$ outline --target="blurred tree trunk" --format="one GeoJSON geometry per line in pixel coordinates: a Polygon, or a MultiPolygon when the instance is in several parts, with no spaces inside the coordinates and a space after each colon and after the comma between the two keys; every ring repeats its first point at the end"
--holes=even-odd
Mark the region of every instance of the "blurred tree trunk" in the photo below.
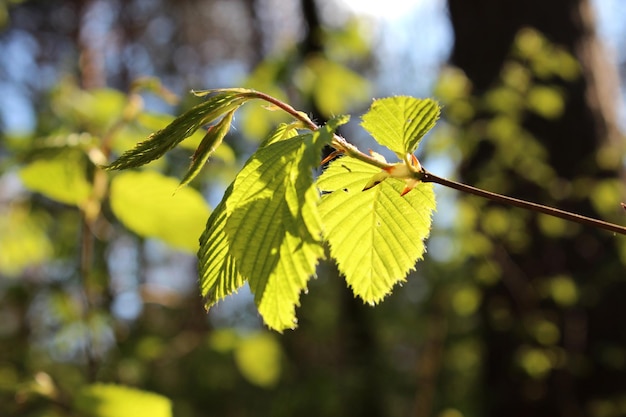
{"type": "MultiPolygon", "coordinates": [[[[482,310],[485,346],[484,367],[485,416],[589,416],[592,401],[600,399],[610,400],[626,389],[626,382],[617,369],[602,363],[601,350],[608,345],[624,351],[626,337],[613,318],[626,315],[626,305],[612,295],[626,288],[626,284],[614,278],[624,275],[624,266],[620,263],[615,236],[585,228],[569,237],[551,238],[542,234],[534,214],[528,217],[528,243],[520,252],[499,241],[492,255],[501,270],[501,281],[485,292],[482,310]],[[531,318],[546,315],[556,319],[560,332],[558,347],[564,354],[564,362],[554,367],[545,378],[532,378],[516,367],[522,346],[544,348],[532,340],[526,324],[531,318]],[[580,285],[582,302],[570,308],[559,308],[542,297],[540,290],[548,278],[561,274],[570,276],[580,285]],[[492,325],[491,305],[504,303],[510,306],[517,332],[502,332],[492,325]],[[524,295],[513,290],[510,284],[514,279],[529,293],[524,295]],[[519,301],[529,294],[532,301],[528,304],[519,301]]],[[[474,94],[483,95],[496,81],[517,32],[524,27],[532,27],[542,32],[550,41],[567,49],[581,64],[581,77],[561,85],[566,97],[564,112],[560,118],[549,120],[530,114],[523,116],[523,127],[545,146],[549,163],[559,178],[570,184],[578,178],[586,178],[590,184],[606,178],[617,178],[620,174],[618,166],[599,165],[597,155],[605,147],[618,140],[614,93],[619,90],[616,72],[607,62],[596,37],[594,18],[589,0],[530,0],[518,2],[505,2],[498,0],[447,0],[456,39],[451,62],[464,71],[473,84],[474,94]]],[[[509,176],[507,178],[510,194],[595,217],[602,217],[590,202],[587,194],[575,198],[573,192],[556,202],[547,190],[509,176]]],[[[474,183],[481,178],[483,163],[491,157],[489,147],[483,139],[475,152],[463,161],[460,174],[466,182],[474,183]]],[[[480,114],[480,118],[489,119],[489,114],[480,114]]]]}

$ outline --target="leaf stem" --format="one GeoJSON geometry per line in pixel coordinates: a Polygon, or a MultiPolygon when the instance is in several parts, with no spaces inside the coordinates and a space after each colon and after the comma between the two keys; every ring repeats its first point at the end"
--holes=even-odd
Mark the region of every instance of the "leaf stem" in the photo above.
{"type": "MultiPolygon", "coordinates": [[[[384,168],[389,168],[391,165],[370,156],[362,152],[356,147],[348,142],[342,137],[334,133],[331,146],[338,151],[346,154],[354,158],[383,169],[384,168]]],[[[288,104],[267,94],[251,89],[250,96],[263,100],[272,104],[284,111],[305,125],[309,129],[313,131],[317,130],[320,127],[308,117],[305,113],[298,111],[288,104]]]]}
{"type": "Polygon", "coordinates": [[[479,196],[497,202],[533,211],[570,221],[610,231],[619,234],[626,235],[626,227],[562,210],[543,205],[498,194],[440,177],[422,169],[420,173],[422,182],[430,182],[435,183],[467,193],[479,196]]]}
{"type": "MultiPolygon", "coordinates": [[[[626,235],[626,227],[551,207],[491,192],[437,176],[422,168],[421,171],[415,173],[421,181],[435,183],[467,193],[489,199],[493,201],[536,212],[578,223],[610,231],[622,235],[626,235]]],[[[340,136],[335,134],[331,146],[338,151],[372,165],[382,168],[389,168],[390,164],[383,162],[364,153],[340,136]]],[[[298,111],[288,104],[280,100],[261,92],[253,90],[251,96],[273,104],[304,124],[308,128],[316,131],[320,127],[315,123],[304,113],[298,111]]],[[[622,204],[625,209],[626,205],[622,204]]]]}
{"type": "Polygon", "coordinates": [[[289,114],[296,119],[302,122],[308,128],[312,130],[316,130],[320,127],[310,119],[305,113],[298,111],[288,104],[282,101],[262,92],[254,90],[250,90],[250,96],[263,100],[274,105],[289,114]]]}

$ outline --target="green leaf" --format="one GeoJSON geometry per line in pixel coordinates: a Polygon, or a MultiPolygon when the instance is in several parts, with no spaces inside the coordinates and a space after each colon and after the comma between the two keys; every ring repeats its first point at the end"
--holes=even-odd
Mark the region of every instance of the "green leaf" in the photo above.
{"type": "Polygon", "coordinates": [[[265,147],[275,142],[291,138],[297,135],[297,128],[301,126],[299,122],[293,122],[291,123],[283,123],[279,124],[277,128],[263,141],[259,148],[265,147]]]}
{"type": "Polygon", "coordinates": [[[415,152],[421,139],[435,124],[440,114],[440,108],[437,102],[431,99],[421,99],[404,96],[398,96],[375,100],[369,110],[362,118],[362,125],[376,140],[380,144],[392,150],[402,159],[407,153],[411,154],[415,152]]]}
{"type": "Polygon", "coordinates": [[[0,209],[0,275],[4,277],[16,277],[28,268],[48,260],[54,254],[53,245],[46,232],[50,221],[49,217],[34,213],[16,203],[12,203],[7,207],[0,209]]]}
{"type": "Polygon", "coordinates": [[[82,152],[77,150],[67,150],[53,154],[46,159],[37,159],[24,167],[19,173],[24,186],[33,191],[38,192],[54,200],[67,204],[80,206],[86,201],[91,193],[92,187],[86,176],[87,161],[82,152]]]}
{"type": "Polygon", "coordinates": [[[244,285],[245,280],[238,270],[231,252],[230,244],[225,231],[225,227],[228,214],[225,201],[232,193],[232,184],[226,191],[223,199],[212,213],[207,222],[206,228],[200,239],[200,248],[198,252],[201,293],[205,300],[205,305],[207,309],[234,292],[244,285]]]}
{"type": "Polygon", "coordinates": [[[82,415],[90,417],[135,417],[139,416],[162,417],[172,417],[172,405],[170,400],[163,396],[157,394],[128,387],[110,384],[94,384],[82,387],[75,398],[75,407],[82,415]]]}
{"type": "Polygon", "coordinates": [[[265,388],[272,388],[278,383],[281,373],[281,359],[282,355],[281,346],[273,335],[267,332],[258,332],[248,336],[239,342],[234,353],[235,362],[242,375],[252,384],[265,388]]]}
{"type": "Polygon", "coordinates": [[[321,148],[331,142],[333,129],[347,121],[347,116],[335,120],[313,133],[286,138],[284,125],[275,131],[248,161],[227,192],[224,198],[207,223],[207,228],[201,239],[201,248],[199,254],[202,292],[210,306],[248,281],[260,313],[268,327],[279,331],[296,326],[295,308],[299,303],[300,292],[305,289],[309,277],[314,274],[317,261],[323,255],[321,222],[317,210],[318,194],[313,184],[312,171],[319,165],[321,148]]]}
{"type": "MultiPolygon", "coordinates": [[[[115,150],[121,149],[122,151],[136,144],[136,138],[139,136],[145,136],[151,133],[162,129],[175,120],[174,116],[168,114],[150,113],[142,113],[137,116],[136,121],[126,126],[115,136],[113,144],[115,150]]],[[[206,131],[199,129],[179,144],[181,149],[188,149],[194,151],[199,145],[206,135],[206,131]]],[[[225,143],[222,143],[216,150],[212,156],[216,157],[227,163],[231,163],[235,162],[236,157],[233,149],[225,143]]]]}
{"type": "Polygon", "coordinates": [[[267,325],[277,330],[295,327],[295,307],[298,303],[300,292],[304,289],[309,278],[315,271],[317,259],[323,255],[321,240],[321,223],[316,209],[317,195],[313,186],[312,169],[319,160],[312,151],[314,142],[312,133],[273,143],[258,151],[251,164],[244,168],[235,183],[234,189],[240,193],[241,198],[231,209],[226,224],[226,233],[231,246],[231,251],[241,273],[248,281],[259,311],[267,325]]]}
{"type": "Polygon", "coordinates": [[[236,109],[246,101],[252,98],[245,90],[236,89],[234,90],[220,90],[208,98],[206,102],[199,104],[181,115],[165,128],[149,136],[147,140],[141,142],[134,148],[126,152],[105,168],[110,170],[123,169],[141,166],[159,158],[186,138],[190,136],[202,126],[212,122],[224,114],[236,109]]]}
{"type": "Polygon", "coordinates": [[[173,115],[161,113],[154,113],[142,112],[137,116],[136,120],[139,125],[151,131],[157,131],[162,129],[175,120],[175,118],[173,115]]]}
{"type": "Polygon", "coordinates": [[[127,100],[127,96],[121,92],[113,89],[104,88],[89,90],[82,90],[73,80],[67,79],[58,83],[52,91],[52,110],[64,123],[65,127],[70,129],[75,128],[95,134],[106,130],[122,116],[127,100]]]}
{"type": "Polygon", "coordinates": [[[183,188],[173,195],[178,186],[177,180],[149,170],[137,172],[131,171],[119,174],[113,178],[111,183],[110,198],[111,209],[116,216],[127,228],[141,236],[157,238],[162,240],[174,247],[192,252],[198,249],[198,240],[210,211],[201,194],[192,188],[183,188]]]}
{"type": "Polygon", "coordinates": [[[530,88],[527,99],[528,101],[528,108],[537,114],[547,119],[555,119],[561,116],[564,112],[566,100],[563,93],[556,87],[551,87],[538,85],[530,88]]]}
{"type": "MultiPolygon", "coordinates": [[[[222,200],[215,209],[208,220],[206,228],[200,239],[200,250],[198,251],[201,293],[205,299],[206,307],[209,308],[220,300],[236,291],[246,282],[237,269],[230,250],[230,245],[225,232],[225,226],[228,213],[226,209],[226,203],[230,198],[233,191],[233,183],[226,191],[222,200]]],[[[275,142],[296,136],[296,131],[291,124],[282,124],[265,139],[261,147],[267,146],[275,142]]]]}
{"type": "Polygon", "coordinates": [[[399,196],[405,184],[396,178],[390,178],[366,191],[361,191],[370,178],[378,172],[378,168],[349,157],[343,157],[332,162],[316,183],[324,194],[318,209],[323,220],[325,236],[330,245],[330,252],[354,293],[368,303],[376,303],[388,294],[396,283],[404,281],[408,272],[414,269],[416,262],[422,258],[425,251],[424,239],[429,235],[432,213],[435,208],[435,197],[431,183],[420,183],[405,196],[399,196]]]}
{"type": "Polygon", "coordinates": [[[208,159],[222,143],[223,139],[230,129],[234,114],[236,110],[232,110],[225,115],[219,122],[209,128],[192,157],[191,164],[185,176],[181,182],[180,187],[187,185],[200,171],[207,161],[208,159]]]}
{"type": "Polygon", "coordinates": [[[366,78],[351,70],[347,67],[331,60],[319,56],[315,56],[307,60],[306,70],[314,73],[316,77],[312,79],[313,97],[317,106],[325,117],[327,117],[347,111],[350,106],[366,102],[370,96],[370,86],[366,78]]]}

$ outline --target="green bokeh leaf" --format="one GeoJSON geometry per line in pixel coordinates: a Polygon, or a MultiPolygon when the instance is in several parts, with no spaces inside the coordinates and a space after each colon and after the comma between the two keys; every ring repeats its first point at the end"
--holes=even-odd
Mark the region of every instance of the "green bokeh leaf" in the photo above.
{"type": "Polygon", "coordinates": [[[204,102],[196,106],[184,113],[163,129],[149,136],[147,140],[141,142],[134,148],[126,152],[105,168],[112,170],[141,166],[162,156],[168,151],[195,132],[201,127],[215,120],[225,113],[236,109],[251,97],[247,90],[235,89],[217,91],[204,102]]]}
{"type": "Polygon", "coordinates": [[[122,116],[128,97],[123,93],[114,89],[104,88],[89,90],[83,90],[70,78],[58,82],[53,91],[51,107],[54,113],[64,122],[65,126],[73,126],[90,132],[94,134],[105,131],[122,116]]]}
{"type": "Polygon", "coordinates": [[[414,153],[421,139],[435,124],[440,114],[440,108],[437,102],[431,99],[421,99],[405,96],[399,96],[375,100],[369,110],[362,118],[362,125],[374,138],[380,144],[394,151],[402,159],[406,153],[414,153]]]}
{"type": "Polygon", "coordinates": [[[75,398],[75,407],[83,416],[94,417],[135,417],[139,416],[162,417],[172,417],[172,405],[170,400],[163,396],[153,393],[123,386],[108,384],[94,384],[82,387],[75,398]]]}
{"type": "Polygon", "coordinates": [[[306,70],[310,71],[315,75],[311,79],[313,90],[313,97],[317,106],[325,117],[329,117],[346,112],[350,106],[357,104],[366,102],[370,96],[370,85],[366,79],[346,66],[319,56],[315,56],[307,60],[306,70]]]}
{"type": "MultiPolygon", "coordinates": [[[[252,105],[243,107],[240,119],[240,129],[243,134],[251,140],[259,140],[271,133],[276,125],[282,122],[289,120],[290,116],[281,111],[268,111],[267,105],[252,105]]],[[[243,84],[247,87],[264,92],[269,95],[283,101],[287,100],[287,95],[280,89],[280,79],[284,77],[283,73],[289,64],[283,59],[278,59],[270,58],[259,63],[248,77],[243,84]]]]}
{"type": "Polygon", "coordinates": [[[425,251],[424,239],[429,235],[432,213],[435,208],[435,197],[431,183],[420,183],[405,196],[399,196],[405,185],[401,180],[390,178],[367,191],[361,191],[368,181],[379,169],[353,158],[345,157],[333,161],[319,179],[316,185],[325,193],[319,206],[320,214],[323,218],[325,235],[330,245],[331,256],[336,260],[340,269],[354,293],[368,303],[376,303],[388,294],[396,283],[403,281],[410,270],[414,269],[416,262],[422,258],[425,251]]]}
{"type": "Polygon", "coordinates": [[[53,253],[53,246],[45,231],[50,219],[46,216],[37,215],[18,205],[14,204],[5,209],[0,209],[0,275],[7,277],[13,277],[19,275],[26,268],[40,263],[49,259],[53,253]]]}
{"type": "Polygon", "coordinates": [[[149,130],[153,131],[157,131],[161,130],[176,119],[173,115],[161,113],[153,113],[143,112],[138,115],[136,119],[138,123],[143,127],[149,130]]]}
{"type": "Polygon", "coordinates": [[[179,98],[172,92],[163,85],[162,80],[154,76],[144,76],[133,80],[130,89],[132,93],[137,93],[143,91],[148,91],[159,97],[169,104],[174,105],[179,102],[179,98]]]}
{"type": "Polygon", "coordinates": [[[66,150],[50,156],[45,159],[37,159],[25,166],[19,173],[21,179],[24,185],[32,191],[38,192],[54,200],[67,204],[80,206],[87,200],[91,192],[92,187],[86,176],[87,161],[83,153],[78,150],[66,150]]]}
{"type": "Polygon", "coordinates": [[[530,88],[527,99],[529,109],[539,115],[547,119],[555,119],[559,117],[563,114],[565,107],[565,98],[562,92],[556,87],[552,87],[537,85],[530,88]]]}
{"type": "Polygon", "coordinates": [[[332,133],[337,126],[346,122],[348,118],[344,117],[332,121],[315,133],[285,138],[284,126],[271,135],[245,165],[227,192],[223,200],[209,220],[206,230],[201,239],[201,248],[199,254],[202,292],[210,306],[248,281],[260,313],[268,326],[279,331],[296,326],[295,308],[310,276],[314,274],[317,261],[323,254],[321,239],[321,223],[317,211],[318,194],[313,184],[312,171],[319,165],[321,148],[332,140],[332,133]]]}
{"type": "Polygon", "coordinates": [[[250,335],[239,342],[234,353],[235,361],[242,375],[252,384],[265,388],[272,388],[278,383],[281,373],[281,359],[282,355],[281,346],[273,335],[267,332],[259,332],[250,335]]]}
{"type": "Polygon", "coordinates": [[[371,52],[372,46],[367,35],[369,34],[368,23],[364,20],[354,16],[338,27],[331,29],[326,29],[323,34],[325,50],[326,50],[330,59],[337,62],[353,62],[357,60],[365,60],[371,52]]]}
{"type": "Polygon", "coordinates": [[[200,193],[191,188],[183,188],[173,195],[178,186],[178,181],[173,178],[167,177],[154,171],[130,171],[119,174],[112,179],[110,194],[111,209],[120,221],[129,229],[141,236],[157,238],[162,240],[174,247],[192,252],[198,249],[198,240],[210,211],[208,206],[200,193]]]}

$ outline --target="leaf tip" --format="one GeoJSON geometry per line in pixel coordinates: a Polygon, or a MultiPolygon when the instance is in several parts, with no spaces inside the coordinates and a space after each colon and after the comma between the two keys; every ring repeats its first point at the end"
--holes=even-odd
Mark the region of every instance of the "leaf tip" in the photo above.
{"type": "Polygon", "coordinates": [[[385,168],[384,167],[381,171],[373,175],[370,179],[365,185],[362,191],[366,191],[370,189],[384,181],[384,180],[390,176],[389,171],[385,168]]]}

